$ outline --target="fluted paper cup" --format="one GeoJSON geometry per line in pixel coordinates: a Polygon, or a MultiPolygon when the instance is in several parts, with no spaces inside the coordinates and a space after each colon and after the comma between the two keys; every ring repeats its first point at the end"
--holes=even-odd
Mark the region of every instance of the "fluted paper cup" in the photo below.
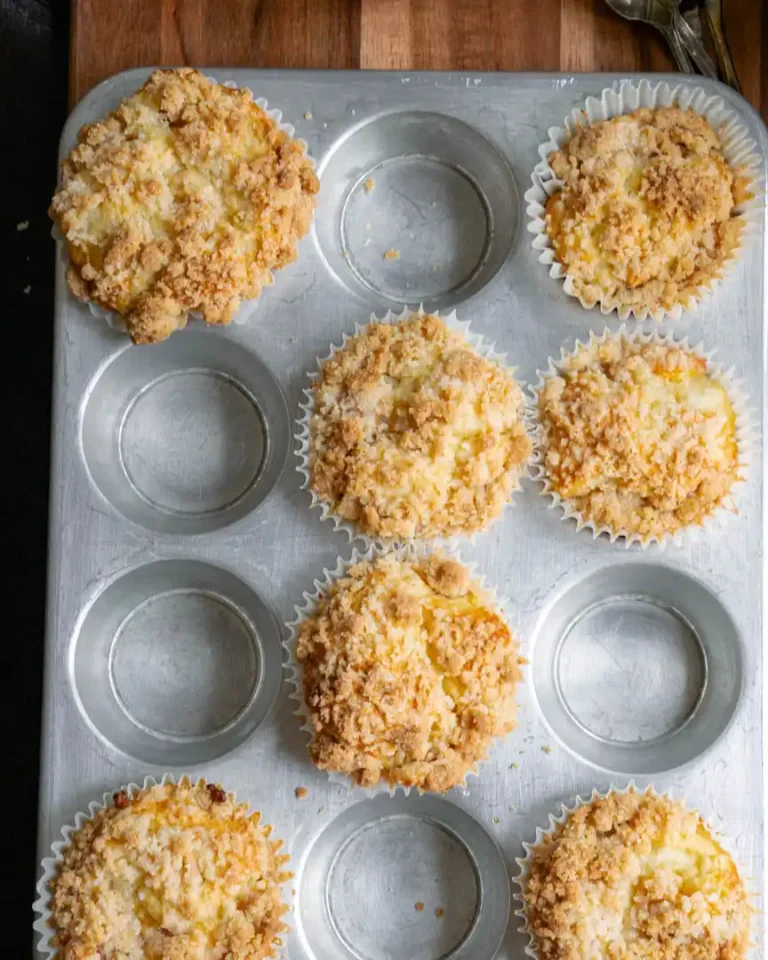
{"type": "MultiPolygon", "coordinates": [[[[753,879],[745,874],[729,840],[704,819],[698,811],[687,802],[684,796],[668,791],[657,791],[651,786],[640,791],[632,780],[624,787],[619,787],[613,784],[604,792],[593,789],[590,797],[586,800],[577,794],[572,804],[561,803],[559,813],[549,813],[547,828],[536,827],[534,841],[522,843],[526,855],[514,859],[520,871],[512,878],[514,899],[519,907],[513,912],[519,921],[519,930],[529,938],[525,949],[526,955],[533,960],[542,960],[542,955],[537,948],[536,938],[529,926],[525,895],[529,878],[533,852],[546,838],[551,838],[576,810],[597,800],[606,798],[612,795],[625,795],[632,792],[642,795],[664,798],[681,805],[690,813],[696,813],[702,820],[713,839],[733,861],[749,898],[754,901],[758,895],[753,879]]],[[[752,916],[753,924],[756,912],[753,908],[752,916]]]]}
{"type": "Polygon", "coordinates": [[[421,306],[417,311],[406,308],[399,316],[389,311],[380,319],[372,314],[368,324],[356,324],[353,335],[343,334],[341,346],[331,345],[327,356],[316,358],[315,370],[307,374],[311,384],[303,390],[304,400],[300,402],[294,437],[297,470],[302,478],[301,487],[309,492],[311,498],[310,509],[319,509],[321,520],[332,522],[335,530],[346,534],[348,541],[362,540],[366,549],[371,546],[386,547],[400,547],[419,543],[428,544],[433,548],[453,549],[460,543],[472,543],[477,535],[485,532],[502,519],[514,503],[515,496],[521,489],[520,481],[526,473],[526,463],[521,464],[520,471],[502,512],[483,529],[472,533],[430,538],[382,538],[365,533],[362,528],[335,513],[332,506],[313,491],[311,485],[310,441],[312,420],[316,409],[316,384],[320,378],[323,365],[346,347],[349,342],[364,331],[369,324],[396,324],[413,317],[428,315],[437,317],[450,329],[460,333],[476,354],[500,367],[515,383],[521,392],[520,418],[524,426],[525,392],[526,384],[515,378],[516,368],[506,365],[506,355],[498,352],[495,345],[470,329],[472,322],[459,320],[454,310],[445,316],[433,311],[426,312],[421,306]]]}
{"type": "MultiPolygon", "coordinates": [[[[346,576],[350,568],[361,562],[369,562],[391,556],[404,561],[423,559],[435,553],[460,563],[468,570],[473,585],[480,588],[487,598],[488,606],[494,609],[508,626],[518,649],[518,657],[522,666],[527,662],[524,655],[525,645],[510,625],[509,611],[510,603],[508,599],[498,597],[495,588],[488,586],[483,575],[478,574],[475,563],[464,563],[456,549],[434,551],[422,545],[405,545],[390,549],[371,543],[364,552],[353,549],[349,559],[338,558],[333,569],[324,568],[321,576],[313,581],[314,590],[303,593],[303,603],[294,607],[296,617],[286,624],[289,633],[283,644],[285,651],[284,664],[292,691],[290,695],[296,706],[294,713],[307,737],[307,748],[315,733],[304,695],[304,668],[297,657],[297,643],[299,630],[303,622],[316,612],[320,603],[338,580],[346,576]]],[[[331,782],[342,785],[359,794],[371,797],[381,793],[393,795],[400,790],[407,796],[412,788],[401,785],[393,785],[383,780],[373,787],[361,787],[351,777],[334,771],[327,771],[331,782]]],[[[467,773],[467,777],[478,777],[477,766],[467,773]]],[[[468,790],[466,780],[458,789],[468,790]]],[[[504,738],[496,738],[495,743],[504,738]]]]}
{"type": "MultiPolygon", "coordinates": [[[[43,859],[41,867],[42,874],[36,886],[37,897],[33,905],[33,910],[36,915],[33,928],[37,936],[37,950],[51,960],[60,954],[56,939],[57,933],[52,911],[52,883],[62,866],[64,854],[70,845],[74,836],[101,811],[116,806],[115,798],[124,794],[130,799],[151,787],[169,784],[187,784],[191,786],[208,782],[203,778],[193,778],[187,775],[177,777],[166,773],[159,781],[151,775],[145,778],[142,785],[131,783],[114,791],[104,793],[101,800],[89,803],[87,810],[76,814],[72,823],[61,828],[61,838],[53,842],[50,856],[43,859]]],[[[281,896],[287,912],[292,874],[282,870],[277,879],[281,889],[281,896]]],[[[277,858],[277,866],[283,865],[288,859],[288,855],[280,854],[277,858]]],[[[266,825],[262,828],[266,839],[270,836],[271,827],[266,825]]],[[[281,841],[273,841],[273,852],[281,848],[281,841]]],[[[274,946],[279,947],[282,941],[276,940],[274,946]]],[[[243,803],[236,806],[248,808],[247,804],[243,803]]],[[[228,792],[229,796],[235,797],[232,792],[228,792]]],[[[289,928],[283,926],[283,932],[289,928]]]]}
{"type": "MultiPolygon", "coordinates": [[[[565,265],[557,261],[555,250],[546,230],[545,217],[547,200],[564,186],[549,165],[549,156],[563,147],[580,127],[630,113],[642,107],[652,108],[676,105],[706,118],[720,138],[723,155],[728,164],[749,182],[750,197],[734,207],[733,214],[743,221],[740,247],[735,249],[722,268],[723,275],[738,259],[740,250],[752,237],[759,236],[763,228],[765,189],[761,155],[755,142],[734,110],[727,106],[722,97],[709,94],[699,87],[687,84],[672,87],[666,82],[653,84],[646,80],[635,83],[626,79],[603,91],[599,98],[589,97],[582,106],[572,110],[561,126],[548,129],[548,139],[537,148],[541,159],[532,172],[532,185],[526,193],[529,232],[533,234],[532,246],[539,252],[539,261],[548,266],[551,278],[564,281],[564,292],[578,300],[585,309],[597,307],[606,315],[616,310],[621,320],[635,319],[641,321],[649,317],[658,322],[681,319],[683,304],[677,304],[670,311],[660,306],[652,310],[630,304],[606,305],[599,300],[589,301],[577,292],[565,265]]],[[[685,309],[694,312],[699,302],[711,293],[718,276],[688,298],[685,309]]]]}
{"type": "Polygon", "coordinates": [[[748,397],[732,369],[727,371],[712,359],[716,351],[706,351],[701,344],[692,347],[686,338],[677,340],[669,333],[635,331],[629,332],[623,324],[618,331],[612,332],[607,328],[599,335],[592,333],[586,345],[577,340],[573,349],[562,348],[559,360],[549,358],[546,370],[537,372],[539,381],[530,388],[526,414],[534,446],[531,461],[530,477],[541,485],[540,494],[550,500],[550,507],[560,509],[562,521],[575,521],[577,531],[590,530],[594,539],[606,534],[611,542],[622,539],[627,547],[637,543],[643,550],[654,543],[663,549],[668,542],[680,546],[688,538],[710,534],[718,529],[729,512],[737,512],[737,501],[747,484],[757,439],[748,405],[748,397]],[[623,529],[598,524],[587,518],[552,487],[545,465],[546,447],[546,435],[539,417],[538,405],[540,392],[549,378],[559,375],[563,365],[584,347],[620,340],[636,343],[652,343],[679,348],[706,361],[706,374],[724,388],[733,408],[736,420],[736,439],[739,456],[739,477],[732,486],[727,497],[698,525],[691,525],[670,533],[643,535],[623,529]]]}

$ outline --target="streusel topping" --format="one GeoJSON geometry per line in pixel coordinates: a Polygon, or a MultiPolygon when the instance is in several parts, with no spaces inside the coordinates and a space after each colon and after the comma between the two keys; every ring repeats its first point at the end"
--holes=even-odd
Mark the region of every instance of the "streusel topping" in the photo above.
{"type": "Polygon", "coordinates": [[[201,780],[193,785],[186,777],[178,784],[156,785],[132,795],[115,794],[115,806],[99,811],[74,834],[52,885],[52,913],[61,960],[209,960],[226,957],[232,960],[259,960],[273,956],[284,926],[281,918],[288,909],[281,899],[280,885],[291,876],[282,870],[287,857],[278,853],[281,843],[269,839],[271,828],[259,826],[259,817],[219,787],[201,780]]]}
{"type": "Polygon", "coordinates": [[[624,305],[653,310],[687,304],[689,298],[714,280],[739,245],[743,223],[733,209],[748,196],[746,183],[725,161],[718,136],[704,117],[677,107],[646,108],[580,128],[563,148],[548,157],[550,166],[564,186],[547,201],[546,230],[553,243],[557,260],[566,267],[576,293],[590,303],[600,302],[610,309],[624,305]]]}
{"type": "Polygon", "coordinates": [[[428,559],[408,560],[390,556],[352,566],[320,602],[316,611],[299,626],[296,655],[303,668],[304,699],[314,733],[309,752],[317,767],[346,774],[363,787],[382,781],[441,793],[460,783],[485,755],[493,739],[514,729],[516,714],[515,688],[520,678],[519,650],[509,628],[492,604],[491,598],[459,563],[436,553],[428,559]]]}
{"type": "Polygon", "coordinates": [[[739,960],[746,955],[750,940],[751,906],[734,862],[712,836],[698,814],[664,797],[632,791],[626,794],[613,793],[577,808],[552,834],[547,834],[531,852],[529,874],[524,893],[528,926],[536,940],[540,956],[549,960],[739,960]]]}
{"type": "Polygon", "coordinates": [[[510,497],[532,449],[522,421],[522,393],[509,374],[497,364],[478,355],[459,332],[449,328],[438,316],[414,314],[397,323],[371,323],[323,365],[315,388],[315,409],[311,422],[309,448],[312,490],[341,517],[357,524],[367,533],[385,538],[426,538],[471,533],[484,528],[499,514],[510,497]]]}
{"type": "Polygon", "coordinates": [[[108,118],[80,129],[78,144],[63,163],[61,182],[50,208],[51,217],[60,224],[70,254],[69,283],[74,295],[122,313],[134,343],[161,341],[186,322],[189,311],[200,311],[209,324],[229,323],[242,298],[255,298],[271,279],[271,272],[296,259],[296,241],[309,230],[318,183],[303,145],[292,139],[254,102],[250,91],[221,87],[193,69],[156,71],[138,92],[124,100],[108,118]]]}
{"type": "Polygon", "coordinates": [[[616,532],[625,531],[647,538],[672,533],[691,524],[699,524],[719,506],[727,504],[731,487],[741,477],[735,413],[725,388],[708,374],[706,359],[680,347],[666,344],[633,342],[623,337],[602,343],[594,340],[560,365],[557,374],[547,379],[539,394],[538,409],[544,452],[544,471],[553,489],[587,520],[616,532]]]}

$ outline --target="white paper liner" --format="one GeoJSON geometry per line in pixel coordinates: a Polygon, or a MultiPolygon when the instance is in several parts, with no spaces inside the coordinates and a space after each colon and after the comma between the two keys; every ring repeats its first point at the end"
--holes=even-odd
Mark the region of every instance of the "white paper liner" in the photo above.
{"type": "MultiPolygon", "coordinates": [[[[42,860],[42,874],[36,885],[37,897],[32,906],[34,912],[37,916],[33,924],[33,929],[38,936],[36,945],[39,952],[52,959],[59,955],[59,948],[50,942],[57,932],[52,922],[51,897],[51,884],[63,859],[63,853],[70,846],[73,835],[80,831],[86,822],[92,819],[100,811],[114,806],[114,795],[124,792],[131,798],[141,791],[157,785],[176,784],[186,779],[193,785],[204,779],[198,776],[164,774],[160,780],[152,776],[145,777],[142,786],[132,782],[115,790],[104,793],[101,801],[93,801],[89,803],[87,812],[79,812],[75,815],[73,823],[63,826],[61,830],[61,839],[53,842],[51,848],[52,855],[42,860]]],[[[292,875],[281,883],[281,896],[285,904],[290,907],[292,899],[290,894],[292,875]]],[[[206,783],[216,783],[206,778],[206,783]]],[[[234,795],[234,791],[226,791],[230,794],[234,795]]]]}
{"type": "Polygon", "coordinates": [[[529,388],[529,401],[526,412],[529,431],[533,441],[530,475],[533,480],[541,484],[540,494],[550,499],[550,508],[561,508],[563,521],[576,520],[576,532],[586,529],[591,531],[594,539],[606,534],[612,543],[623,538],[626,548],[637,543],[643,550],[655,543],[662,551],[669,542],[679,546],[689,539],[711,534],[721,525],[727,513],[736,511],[737,498],[747,485],[757,441],[751,413],[748,407],[748,395],[742,390],[742,381],[735,379],[733,367],[726,371],[712,359],[716,350],[706,351],[702,344],[691,347],[687,337],[678,340],[670,333],[630,331],[623,325],[613,333],[607,326],[600,336],[592,332],[586,344],[576,339],[573,349],[561,348],[560,360],[549,358],[546,371],[537,370],[538,382],[529,388]],[[671,533],[664,533],[645,536],[622,529],[615,530],[587,519],[553,488],[547,476],[544,460],[546,450],[543,425],[539,421],[538,404],[539,392],[550,377],[558,374],[561,365],[584,347],[621,339],[636,343],[651,343],[677,347],[705,360],[707,364],[707,375],[724,388],[732,405],[736,419],[736,438],[739,455],[740,478],[732,486],[727,497],[700,524],[693,524],[671,533]]]}
{"type": "MultiPolygon", "coordinates": [[[[203,72],[204,76],[212,82],[231,89],[249,90],[254,97],[254,103],[284,132],[304,148],[306,156],[315,171],[318,165],[309,153],[307,142],[301,138],[294,138],[295,129],[293,125],[282,120],[282,111],[276,108],[270,109],[265,98],[256,98],[253,91],[249,86],[236,84],[232,80],[221,83],[208,73],[203,72]]],[[[90,300],[83,301],[93,316],[108,323],[111,328],[122,333],[127,332],[127,325],[122,315],[90,300]]],[[[238,325],[245,325],[261,303],[261,296],[248,300],[242,300],[230,323],[238,325]]],[[[58,251],[67,269],[71,265],[66,241],[59,225],[56,221],[51,229],[51,234],[57,245],[58,251]]],[[[188,313],[188,320],[203,320],[201,311],[195,310],[188,313]]],[[[274,273],[270,270],[261,290],[274,284],[274,273]]]]}
{"type": "MultiPolygon", "coordinates": [[[[527,936],[528,942],[524,949],[527,956],[535,960],[541,960],[541,956],[537,950],[535,936],[529,928],[527,920],[525,893],[529,875],[532,852],[545,838],[553,834],[577,809],[598,799],[604,799],[613,794],[624,795],[632,791],[640,795],[649,794],[655,797],[663,797],[680,804],[687,810],[698,814],[712,837],[732,859],[737,869],[749,899],[753,901],[759,896],[754,880],[744,870],[730,840],[717,829],[694,807],[689,804],[684,796],[673,790],[659,791],[652,786],[639,789],[633,779],[622,789],[612,783],[604,793],[593,789],[590,797],[585,800],[578,794],[570,806],[564,803],[560,803],[560,814],[548,814],[548,824],[546,828],[537,827],[534,841],[530,843],[524,841],[522,845],[526,856],[514,858],[520,872],[511,878],[513,885],[513,898],[519,906],[513,914],[520,919],[519,931],[527,936]]],[[[748,953],[753,954],[754,942],[748,953]]],[[[753,927],[756,913],[753,909],[753,927]]],[[[754,928],[751,935],[754,941],[754,928]]]]}
{"type": "MultiPolygon", "coordinates": [[[[290,635],[282,643],[287,655],[283,663],[292,689],[290,696],[298,705],[293,714],[301,720],[301,729],[307,734],[307,748],[314,735],[309,710],[304,699],[303,666],[296,658],[298,631],[302,623],[316,611],[321,598],[326,596],[335,582],[346,575],[350,568],[358,563],[375,560],[385,556],[393,556],[403,560],[419,559],[438,552],[462,564],[468,571],[473,584],[480,587],[488,597],[489,604],[508,626],[518,649],[518,657],[522,658],[522,665],[526,664],[525,645],[512,625],[508,613],[511,605],[507,597],[499,597],[495,588],[486,584],[484,575],[478,573],[475,562],[464,562],[457,548],[436,548],[423,544],[408,544],[395,547],[370,544],[363,552],[354,547],[349,559],[338,558],[333,569],[323,568],[323,578],[313,580],[314,591],[302,593],[304,604],[293,606],[297,618],[286,623],[290,635]]],[[[386,792],[392,797],[399,791],[408,796],[412,788],[401,785],[393,785],[383,780],[373,787],[361,787],[349,776],[333,771],[326,771],[330,781],[370,798],[386,792]]],[[[467,778],[479,776],[478,765],[466,773],[465,781],[453,789],[468,793],[467,778]]],[[[493,742],[503,741],[506,737],[498,737],[493,742]]],[[[524,682],[522,678],[517,688],[524,682]]]]}
{"type": "Polygon", "coordinates": [[[641,107],[661,107],[675,104],[705,117],[720,137],[723,154],[728,163],[749,179],[752,198],[734,208],[735,213],[744,220],[740,243],[712,281],[689,297],[684,309],[692,313],[701,301],[710,296],[715,285],[737,262],[741,251],[749,239],[760,235],[763,228],[763,209],[765,201],[765,187],[762,158],[755,142],[735,112],[724,104],[722,97],[709,95],[703,89],[686,84],[671,87],[665,81],[654,85],[643,79],[639,84],[624,80],[605,90],[599,98],[588,97],[582,107],[574,109],[564,120],[564,127],[553,127],[548,130],[549,139],[537,148],[541,159],[532,172],[532,186],[525,194],[530,233],[534,234],[532,245],[539,253],[539,261],[550,266],[550,277],[564,280],[564,292],[578,300],[586,310],[599,306],[604,316],[616,310],[621,321],[633,317],[640,322],[650,316],[659,323],[665,319],[678,320],[684,310],[680,303],[668,311],[661,307],[651,311],[631,305],[607,306],[600,301],[590,302],[576,292],[566,268],[555,259],[555,251],[545,227],[545,206],[548,198],[562,187],[562,182],[556,177],[549,164],[548,157],[567,143],[580,126],[629,113],[641,107]]]}
{"type": "Polygon", "coordinates": [[[310,509],[320,509],[322,521],[331,520],[335,531],[346,533],[349,542],[358,539],[363,541],[366,548],[371,546],[396,548],[416,544],[426,544],[435,549],[454,549],[460,542],[473,544],[477,536],[488,532],[496,523],[500,523],[514,504],[515,495],[521,490],[521,481],[526,475],[526,463],[522,464],[520,473],[501,514],[492,520],[485,529],[469,534],[456,534],[448,537],[416,538],[409,539],[377,537],[367,533],[353,523],[338,516],[328,502],[317,496],[310,486],[311,480],[309,450],[311,421],[315,411],[316,395],[314,385],[319,379],[322,366],[372,323],[399,323],[411,317],[428,314],[440,318],[448,328],[461,334],[472,350],[485,359],[498,365],[517,385],[523,397],[520,412],[521,421],[527,430],[525,415],[525,393],[527,384],[516,377],[517,368],[508,366],[506,353],[498,353],[495,343],[488,343],[483,336],[470,330],[471,321],[459,321],[455,309],[446,315],[424,310],[422,305],[416,311],[406,307],[401,314],[394,314],[390,309],[381,320],[373,313],[366,324],[356,324],[352,334],[343,333],[341,346],[331,345],[327,357],[316,357],[316,369],[306,375],[312,384],[302,390],[306,399],[298,404],[300,413],[295,425],[294,452],[298,459],[297,470],[302,478],[301,489],[308,490],[311,498],[310,509]]]}

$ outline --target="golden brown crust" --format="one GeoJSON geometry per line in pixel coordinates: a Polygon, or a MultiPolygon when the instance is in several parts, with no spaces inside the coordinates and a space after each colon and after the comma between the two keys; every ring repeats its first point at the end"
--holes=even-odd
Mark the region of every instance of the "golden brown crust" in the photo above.
{"type": "Polygon", "coordinates": [[[385,538],[425,538],[472,533],[484,528],[504,510],[532,449],[522,421],[522,393],[502,367],[477,355],[459,333],[448,328],[438,316],[413,314],[398,323],[372,323],[345,344],[344,348],[323,363],[315,391],[315,407],[310,426],[309,453],[312,491],[341,517],[360,526],[366,533],[385,538]]]}
{"type": "Polygon", "coordinates": [[[263,285],[271,283],[271,272],[296,259],[296,241],[309,230],[318,183],[303,145],[289,137],[255,102],[249,90],[235,90],[214,83],[193,69],[155,71],[147,82],[104,120],[81,128],[77,145],[62,164],[62,182],[53,199],[49,214],[61,227],[70,254],[69,283],[74,295],[123,314],[134,343],[161,341],[186,322],[190,311],[200,311],[208,324],[229,323],[242,298],[257,298],[263,285]]]}
{"type": "Polygon", "coordinates": [[[362,786],[374,786],[380,781],[442,793],[456,785],[485,757],[492,740],[514,729],[516,712],[515,689],[521,675],[518,649],[511,632],[485,593],[462,565],[437,553],[427,559],[403,560],[393,555],[352,566],[298,629],[297,658],[303,669],[304,699],[314,731],[309,753],[318,768],[345,773],[362,786]]]}
{"type": "Polygon", "coordinates": [[[61,960],[209,960],[226,957],[230,960],[260,960],[274,956],[280,933],[286,929],[281,919],[288,909],[281,899],[280,885],[291,876],[282,869],[287,857],[277,854],[281,843],[269,840],[270,828],[259,826],[259,817],[216,785],[200,780],[193,786],[186,777],[178,785],[166,784],[143,789],[130,798],[125,793],[115,794],[115,806],[99,811],[74,833],[52,885],[52,913],[61,960]]]}
{"type": "Polygon", "coordinates": [[[632,791],[625,794],[613,793],[577,808],[564,822],[532,849],[524,895],[527,921],[541,957],[550,960],[694,960],[739,960],[746,956],[750,940],[751,910],[742,881],[731,858],[714,840],[698,814],[666,798],[632,791]]]}
{"type": "Polygon", "coordinates": [[[739,245],[743,222],[733,210],[747,189],[725,161],[717,135],[704,118],[676,107],[645,108],[579,129],[562,149],[549,156],[551,169],[564,185],[547,203],[546,230],[553,244],[557,260],[566,267],[575,292],[588,303],[600,302],[609,308],[628,306],[656,311],[681,305],[720,275],[723,264],[733,256],[739,245]]]}
{"type": "Polygon", "coordinates": [[[557,374],[547,379],[539,394],[538,410],[541,427],[545,475],[552,487],[585,520],[615,532],[625,531],[645,539],[673,533],[689,525],[700,524],[721,505],[728,504],[731,487],[741,477],[735,413],[725,389],[707,373],[707,360],[682,348],[665,344],[632,342],[624,337],[602,343],[594,341],[561,364],[557,374]]]}

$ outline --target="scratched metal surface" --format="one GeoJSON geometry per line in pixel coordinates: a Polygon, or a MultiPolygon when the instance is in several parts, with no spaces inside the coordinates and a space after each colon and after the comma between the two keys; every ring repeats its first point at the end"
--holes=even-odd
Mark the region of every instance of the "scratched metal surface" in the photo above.
{"type": "MultiPolygon", "coordinates": [[[[293,72],[218,69],[215,78],[249,86],[296,127],[324,172],[315,230],[302,244],[299,261],[279,273],[246,326],[178,333],[163,350],[167,370],[192,370],[179,395],[155,394],[143,420],[119,440],[120,456],[131,457],[160,502],[169,489],[182,518],[143,527],[141,511],[129,519],[104,498],[86,470],[81,423],[94,382],[125,347],[125,339],[69,296],[60,259],[57,270],[54,444],[39,849],[42,858],[62,825],[104,792],[151,774],[190,772],[221,782],[260,811],[288,846],[300,895],[307,853],[323,830],[360,798],[312,768],[285,683],[268,718],[248,713],[248,677],[262,671],[274,685],[276,637],[265,608],[286,621],[316,575],[352,550],[346,539],[309,509],[292,456],[270,497],[238,511],[231,526],[186,524],[196,495],[207,507],[252,469],[239,439],[253,429],[279,452],[289,440],[279,419],[258,425],[229,389],[243,379],[230,369],[223,405],[217,380],[205,379],[207,401],[195,406],[194,377],[207,377],[208,355],[258,356],[283,388],[291,421],[314,361],[375,309],[381,314],[408,291],[445,311],[454,306],[530,380],[562,344],[604,328],[604,318],[566,297],[531,249],[522,198],[546,132],[586,97],[612,84],[614,75],[567,76],[293,72]],[[111,599],[83,632],[78,626],[95,597],[122,574],[159,560],[199,562],[151,572],[135,597],[118,587],[115,598],[127,608],[118,627],[111,599]],[[172,404],[190,404],[180,448],[200,475],[196,492],[182,489],[187,461],[173,463],[175,419],[163,420],[172,404]],[[115,697],[99,687],[118,676],[119,702],[164,738],[110,726],[115,697]],[[227,571],[265,602],[254,611],[228,593],[227,571]],[[142,459],[145,442],[165,460],[160,475],[142,459]],[[255,719],[256,730],[224,727],[240,711],[255,719]],[[368,194],[356,181],[374,167],[375,189],[368,194]],[[132,638],[128,651],[111,649],[113,634],[132,638]],[[232,452],[235,473],[217,474],[217,465],[232,452]],[[251,650],[246,636],[255,626],[264,647],[251,650]],[[145,437],[156,420],[171,436],[145,437]],[[411,111],[401,129],[385,115],[411,111]],[[483,214],[489,223],[485,238],[472,232],[483,214]],[[197,356],[185,357],[183,344],[197,338],[197,356]],[[413,155],[398,178],[396,156],[413,155]],[[212,745],[206,733],[216,725],[225,730],[212,745]],[[401,252],[400,260],[383,260],[390,247],[401,252]],[[338,220],[351,188],[344,229],[338,220]],[[225,650],[209,639],[223,630],[225,650]],[[296,799],[296,786],[307,787],[308,798],[296,799]],[[86,721],[82,697],[93,701],[86,721]]],[[[635,564],[672,566],[677,577],[693,576],[735,629],[724,640],[742,666],[725,665],[743,681],[732,724],[709,751],[678,769],[637,779],[687,796],[731,838],[745,870],[762,889],[764,804],[762,723],[763,545],[762,460],[758,457],[739,511],[710,537],[668,550],[629,551],[563,524],[530,482],[501,522],[462,551],[509,600],[510,616],[524,642],[554,627],[551,611],[566,590],[583,581],[608,584],[586,616],[580,607],[559,667],[563,693],[583,723],[607,741],[659,738],[658,766],[665,766],[664,732],[695,714],[716,663],[703,663],[695,626],[637,586],[635,564]]],[[[447,800],[470,814],[499,845],[512,873],[521,845],[560,803],[629,778],[599,769],[601,752],[592,742],[593,766],[566,749],[545,723],[527,671],[519,726],[491,755],[465,793],[454,791],[447,800]]],[[[369,912],[393,910],[378,940],[353,917],[328,955],[378,957],[403,954],[390,928],[405,929],[421,957],[456,952],[477,911],[452,908],[450,934],[435,924],[428,888],[423,914],[412,909],[418,890],[402,875],[395,890],[375,857],[400,848],[366,832],[358,860],[332,871],[369,912]]],[[[758,421],[763,421],[765,246],[759,238],[711,299],[674,328],[716,349],[722,362],[744,379],[758,421]]],[[[142,82],[148,71],[131,71],[96,87],[75,109],[63,133],[62,155],[72,148],[79,125],[103,114],[142,82]]],[[[441,847],[428,830],[419,839],[428,861],[455,873],[456,850],[441,847]]],[[[718,91],[741,116],[765,154],[766,140],[756,113],[723,87],[718,91]]],[[[314,939],[299,917],[288,939],[289,957],[305,958],[314,939]]],[[[520,956],[524,942],[512,917],[500,955],[520,956]]],[[[90,437],[90,458],[109,457],[110,426],[90,437]]],[[[115,416],[106,398],[87,415],[115,416]]],[[[342,895],[328,891],[327,910],[342,895]]]]}

